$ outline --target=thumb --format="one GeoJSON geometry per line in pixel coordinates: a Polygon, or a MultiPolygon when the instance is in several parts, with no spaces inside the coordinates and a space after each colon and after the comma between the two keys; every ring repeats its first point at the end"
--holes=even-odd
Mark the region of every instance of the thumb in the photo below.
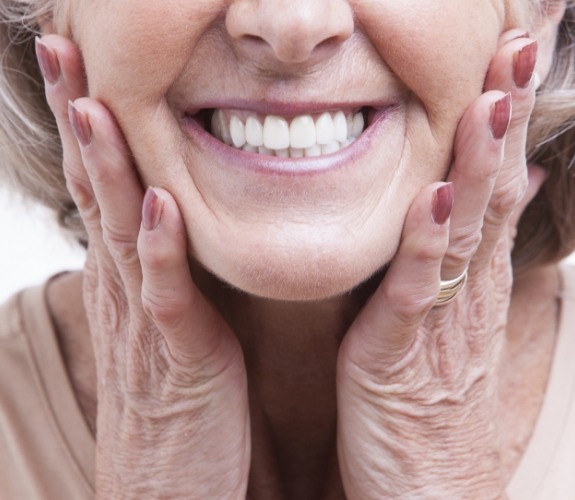
{"type": "Polygon", "coordinates": [[[453,201],[453,189],[451,184],[436,183],[426,188],[416,197],[407,215],[399,248],[381,284],[356,319],[342,343],[342,359],[371,373],[379,373],[394,368],[409,357],[419,326],[435,303],[439,289],[441,264],[449,241],[449,218],[453,201]]]}

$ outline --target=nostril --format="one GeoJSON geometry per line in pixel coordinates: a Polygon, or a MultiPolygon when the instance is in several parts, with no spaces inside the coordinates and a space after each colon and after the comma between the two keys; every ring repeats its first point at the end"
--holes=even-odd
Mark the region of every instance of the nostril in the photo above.
{"type": "Polygon", "coordinates": [[[260,44],[266,44],[266,43],[265,39],[259,36],[250,34],[244,34],[242,37],[244,41],[260,44]]]}
{"type": "Polygon", "coordinates": [[[341,38],[339,36],[335,35],[335,36],[330,37],[320,42],[316,47],[316,49],[323,49],[337,44],[341,42],[341,38]]]}
{"type": "Polygon", "coordinates": [[[271,61],[270,54],[278,61],[285,63],[314,63],[331,56],[336,49],[354,33],[354,20],[352,8],[347,0],[257,0],[235,0],[227,10],[225,21],[226,28],[239,53],[254,60],[271,61]]]}

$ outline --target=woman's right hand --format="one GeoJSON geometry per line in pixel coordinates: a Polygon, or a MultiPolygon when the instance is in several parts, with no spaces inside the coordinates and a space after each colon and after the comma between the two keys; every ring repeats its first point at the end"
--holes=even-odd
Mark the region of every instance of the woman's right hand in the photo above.
{"type": "Polygon", "coordinates": [[[97,448],[96,475],[97,498],[245,498],[250,462],[250,431],[246,373],[242,352],[238,341],[219,314],[195,287],[189,269],[185,228],[175,201],[166,190],[148,188],[145,195],[121,134],[110,112],[98,101],[83,97],[86,93],[81,57],[76,47],[64,37],[48,34],[38,44],[39,62],[44,74],[47,100],[56,118],[64,152],[64,168],[68,187],[79,209],[90,239],[84,275],[84,299],[95,351],[98,382],[97,448]]]}

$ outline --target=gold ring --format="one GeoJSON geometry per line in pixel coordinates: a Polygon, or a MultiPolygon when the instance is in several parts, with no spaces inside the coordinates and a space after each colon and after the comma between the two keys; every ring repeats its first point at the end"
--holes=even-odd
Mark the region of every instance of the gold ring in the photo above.
{"type": "Polygon", "coordinates": [[[463,273],[457,277],[453,279],[449,280],[440,280],[440,290],[435,305],[438,306],[447,304],[453,300],[461,291],[466,283],[467,275],[467,269],[465,269],[463,273]]]}

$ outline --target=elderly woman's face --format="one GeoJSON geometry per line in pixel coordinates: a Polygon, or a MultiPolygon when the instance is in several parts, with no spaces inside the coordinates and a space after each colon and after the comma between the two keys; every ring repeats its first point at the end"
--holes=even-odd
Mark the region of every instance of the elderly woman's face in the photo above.
{"type": "Polygon", "coordinates": [[[175,196],[187,226],[191,255],[210,270],[239,289],[270,297],[298,299],[324,297],[346,291],[372,275],[394,255],[410,200],[425,184],[442,179],[448,169],[454,132],[464,110],[481,91],[485,73],[505,23],[507,0],[140,0],[76,2],[72,1],[72,32],[84,55],[91,96],[102,99],[114,113],[128,141],[145,184],[166,188],[175,196]],[[226,145],[231,134],[236,145],[226,145]]]}

